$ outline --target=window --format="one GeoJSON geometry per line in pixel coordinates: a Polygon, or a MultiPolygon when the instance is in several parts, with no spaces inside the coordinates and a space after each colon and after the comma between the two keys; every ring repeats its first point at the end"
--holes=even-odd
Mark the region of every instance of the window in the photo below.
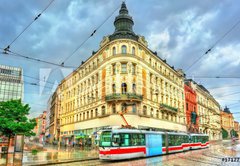
{"type": "Polygon", "coordinates": [[[131,134],[121,134],[121,146],[130,146],[130,136],[129,135],[131,134]]]}
{"type": "Polygon", "coordinates": [[[132,105],[132,112],[135,113],[136,113],[136,104],[132,105]]]}
{"type": "Polygon", "coordinates": [[[114,103],[112,106],[112,113],[115,114],[116,112],[116,105],[114,103]]]}
{"type": "Polygon", "coordinates": [[[116,93],[116,85],[114,84],[112,84],[112,93],[116,93]]]}
{"type": "Polygon", "coordinates": [[[157,110],[156,113],[156,118],[159,118],[159,110],[157,110]]]}
{"type": "Polygon", "coordinates": [[[132,54],[135,55],[135,47],[132,47],[132,54]]]}
{"type": "Polygon", "coordinates": [[[134,63],[132,66],[132,74],[136,74],[136,65],[134,63]]]}
{"type": "Polygon", "coordinates": [[[136,93],[136,84],[132,84],[132,92],[135,93],[136,93]]]}
{"type": "Polygon", "coordinates": [[[93,118],[93,110],[91,110],[91,118],[93,118]]]}
{"type": "Polygon", "coordinates": [[[113,64],[113,74],[116,74],[116,64],[113,64]]]}
{"type": "Polygon", "coordinates": [[[95,117],[99,116],[98,115],[98,109],[96,107],[95,112],[95,117]]]}
{"type": "Polygon", "coordinates": [[[147,115],[147,107],[145,106],[143,106],[143,115],[147,115]]]}
{"type": "Polygon", "coordinates": [[[117,48],[113,47],[112,52],[113,55],[116,55],[116,49],[117,48]]]}
{"type": "Polygon", "coordinates": [[[111,146],[111,132],[109,131],[106,131],[102,132],[102,133],[100,137],[100,145],[98,146],[102,147],[106,147],[111,146]]]}
{"type": "Polygon", "coordinates": [[[105,106],[102,106],[102,115],[105,115],[106,114],[105,110],[105,106]]]}
{"type": "Polygon", "coordinates": [[[127,73],[127,64],[126,63],[122,63],[121,66],[121,73],[127,73]]]}
{"type": "Polygon", "coordinates": [[[186,110],[188,110],[188,103],[186,103],[186,110]]]}
{"type": "Polygon", "coordinates": [[[127,52],[127,47],[124,45],[123,44],[121,51],[122,49],[122,54],[126,54],[127,52]]]}
{"type": "Polygon", "coordinates": [[[164,133],[162,136],[162,147],[163,147],[167,146],[165,145],[165,141],[166,137],[164,133]]]}
{"type": "Polygon", "coordinates": [[[151,117],[153,117],[154,113],[153,108],[151,108],[151,117]]]}
{"type": "Polygon", "coordinates": [[[122,83],[122,88],[121,86],[122,90],[122,94],[126,94],[127,92],[127,84],[126,83],[122,83]]]}

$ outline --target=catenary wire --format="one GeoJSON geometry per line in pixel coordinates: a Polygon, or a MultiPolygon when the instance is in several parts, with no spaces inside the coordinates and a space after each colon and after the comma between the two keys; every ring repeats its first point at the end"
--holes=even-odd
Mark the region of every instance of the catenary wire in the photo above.
{"type": "Polygon", "coordinates": [[[46,86],[42,86],[36,83],[29,82],[25,81],[23,81],[24,83],[34,86],[45,87],[43,88],[53,89],[53,88],[46,86]]]}
{"type": "Polygon", "coordinates": [[[7,51],[9,51],[11,45],[25,32],[38,18],[42,15],[44,11],[46,11],[49,7],[54,1],[55,0],[53,0],[38,14],[23,30],[10,42],[10,44],[4,49],[7,51]]]}
{"type": "MultiPolygon", "coordinates": [[[[203,79],[207,79],[208,78],[213,79],[217,78],[217,79],[221,78],[226,79],[227,78],[234,79],[232,78],[240,79],[240,76],[193,76],[194,78],[201,79],[202,78],[203,79]]],[[[188,76],[187,75],[187,77],[188,77],[188,76]]],[[[191,77],[192,77],[192,76],[191,75],[191,77]]]]}
{"type": "Polygon", "coordinates": [[[88,37],[73,51],[73,52],[61,62],[61,65],[64,65],[65,62],[77,52],[77,50],[79,50],[92,36],[96,33],[99,28],[101,28],[102,25],[103,27],[103,25],[108,19],[112,17],[112,15],[121,7],[119,6],[104,20],[88,37]]]}
{"type": "Polygon", "coordinates": [[[29,78],[41,81],[47,83],[54,85],[54,83],[48,81],[42,80],[38,78],[30,76],[23,74],[23,76],[29,78]]]}
{"type": "Polygon", "coordinates": [[[206,55],[210,52],[211,52],[214,47],[222,40],[240,23],[240,18],[230,29],[217,40],[209,49],[196,60],[187,68],[185,69],[185,73],[186,72],[194,65],[199,61],[206,55]]]}
{"type": "MultiPolygon", "coordinates": [[[[47,61],[35,58],[34,58],[27,56],[14,52],[10,50],[6,51],[7,50],[3,50],[5,51],[0,53],[3,54],[14,56],[23,58],[34,61],[43,63],[52,65],[66,68],[76,68],[72,66],[68,66],[60,65],[59,64],[47,61]]],[[[0,49],[2,49],[1,47],[0,49]]]]}

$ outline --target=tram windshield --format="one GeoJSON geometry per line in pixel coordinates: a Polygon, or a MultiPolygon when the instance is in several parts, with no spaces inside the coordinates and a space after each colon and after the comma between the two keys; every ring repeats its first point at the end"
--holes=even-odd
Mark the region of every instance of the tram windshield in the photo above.
{"type": "Polygon", "coordinates": [[[111,131],[104,131],[101,133],[100,142],[100,147],[107,147],[111,146],[111,131]]]}

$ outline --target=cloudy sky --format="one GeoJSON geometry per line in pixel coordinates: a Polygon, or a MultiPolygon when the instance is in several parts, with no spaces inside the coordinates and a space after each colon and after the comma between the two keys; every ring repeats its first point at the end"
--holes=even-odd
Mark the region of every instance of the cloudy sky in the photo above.
{"type": "MultiPolygon", "coordinates": [[[[161,59],[166,59],[168,63],[176,68],[182,68],[188,77],[205,86],[223,107],[227,105],[234,114],[235,118],[240,122],[240,87],[240,25],[238,24],[226,35],[225,35],[240,19],[240,7],[237,1],[225,0],[221,1],[217,0],[203,0],[199,1],[181,0],[174,0],[170,1],[164,0],[127,0],[126,3],[130,14],[134,20],[134,30],[136,34],[143,35],[148,42],[150,50],[157,51],[161,59]],[[189,66],[206,52],[206,51],[213,46],[211,51],[189,69],[189,66]],[[232,77],[230,78],[213,78],[217,77],[232,77]]],[[[11,45],[10,50],[29,57],[40,59],[60,64],[85,40],[98,27],[121,5],[122,0],[55,0],[31,26],[11,45]]],[[[31,116],[36,117],[44,110],[46,110],[48,98],[54,90],[59,82],[73,69],[69,68],[63,68],[45,63],[41,63],[10,55],[0,54],[0,64],[23,67],[24,73],[24,102],[29,103],[31,107],[31,116]],[[33,86],[32,83],[36,83],[41,86],[33,86]],[[45,80],[41,82],[36,79],[45,80]],[[38,79],[29,78],[33,77],[38,79]]],[[[49,0],[33,1],[27,0],[2,0],[0,8],[0,48],[6,48],[16,37],[51,1],[49,0]]],[[[118,14],[117,10],[78,51],[69,58],[64,64],[67,66],[78,66],[92,54],[92,51],[98,50],[100,42],[104,36],[112,34],[114,30],[113,21],[118,14]]]]}

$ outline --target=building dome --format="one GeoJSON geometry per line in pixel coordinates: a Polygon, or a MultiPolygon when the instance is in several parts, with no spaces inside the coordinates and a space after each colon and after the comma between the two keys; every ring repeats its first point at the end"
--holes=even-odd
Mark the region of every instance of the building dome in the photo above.
{"type": "Polygon", "coordinates": [[[119,15],[116,17],[114,22],[115,30],[113,34],[109,36],[110,40],[118,39],[122,38],[126,38],[136,40],[136,41],[138,40],[138,36],[133,32],[133,28],[134,22],[132,18],[128,13],[128,10],[124,1],[121,6],[121,8],[119,12],[119,15]]]}

